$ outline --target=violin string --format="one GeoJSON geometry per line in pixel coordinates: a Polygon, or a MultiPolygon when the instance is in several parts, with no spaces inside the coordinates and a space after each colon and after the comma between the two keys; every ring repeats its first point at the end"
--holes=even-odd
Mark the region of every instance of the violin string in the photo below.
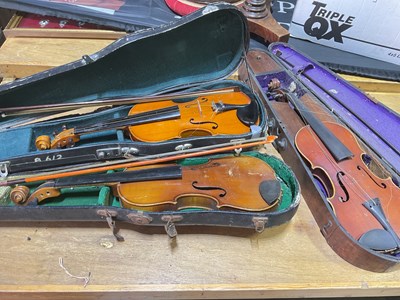
{"type": "MultiPolygon", "coordinates": [[[[215,116],[219,113],[217,111],[213,110],[213,106],[212,104],[215,101],[211,100],[210,102],[210,96],[206,98],[205,97],[205,101],[201,102],[197,99],[197,105],[199,113],[200,118],[203,118],[203,109],[206,109],[211,108],[212,112],[210,117],[210,121],[214,120],[215,116]],[[211,103],[211,104],[207,104],[210,103],[211,103]]],[[[198,126],[192,131],[192,135],[190,136],[194,136],[197,131],[201,130],[201,128],[202,127],[198,126]]],[[[215,95],[211,95],[211,99],[213,97],[222,97],[222,95],[217,94],[215,95]]]]}
{"type": "MultiPolygon", "coordinates": [[[[333,168],[338,172],[340,171],[340,168],[336,167],[337,164],[331,156],[331,155],[325,146],[317,136],[310,126],[308,129],[308,130],[310,133],[315,142],[323,153],[327,159],[330,163],[333,168]]],[[[353,189],[351,185],[349,185],[349,188],[353,190],[357,195],[361,197],[363,196],[367,196],[368,199],[372,199],[365,191],[365,195],[361,195],[356,191],[353,189]]],[[[361,192],[364,192],[362,188],[360,187],[361,188],[361,192]]],[[[346,175],[351,178],[352,177],[347,174],[346,175]]],[[[356,182],[354,179],[352,180],[355,182],[356,182]]]]}
{"type": "MultiPolygon", "coordinates": [[[[346,173],[346,177],[342,177],[343,181],[348,181],[345,179],[349,178],[354,185],[358,187],[359,191],[357,191],[353,185],[349,184],[348,183],[348,188],[349,188],[360,197],[364,196],[365,197],[369,200],[373,199],[368,193],[359,183],[352,175],[346,173]],[[359,192],[363,193],[364,195],[360,194],[359,192]]],[[[337,166],[336,168],[337,163],[333,161],[333,159],[329,153],[327,152],[329,152],[316,135],[314,131],[309,126],[308,130],[310,131],[311,135],[326,157],[336,171],[340,171],[340,170],[337,166]]],[[[389,200],[391,200],[393,196],[393,194],[392,190],[390,190],[391,194],[391,196],[389,200]]]]}
{"type": "MultiPolygon", "coordinates": [[[[366,198],[366,201],[371,200],[376,204],[374,200],[364,188],[360,184],[354,177],[346,173],[346,176],[340,178],[344,183],[348,182],[346,186],[362,199],[363,193],[366,198]],[[354,186],[348,183],[349,181],[354,184],[354,186]],[[355,188],[358,187],[358,190],[355,188]]],[[[386,203],[381,201],[381,204],[385,215],[389,222],[392,220],[390,211],[389,207],[394,198],[394,194],[393,196],[394,191],[390,186],[389,191],[390,195],[388,198],[386,203]]],[[[314,139],[334,168],[339,171],[340,169],[336,167],[336,162],[334,162],[329,153],[327,155],[326,147],[319,142],[319,138],[317,138],[315,133],[311,129],[311,133],[314,139]]],[[[379,224],[383,227],[383,225],[377,220],[379,224]]],[[[397,234],[396,228],[394,229],[396,233],[397,234]]],[[[348,200],[351,201],[351,199],[348,200]]]]}
{"type": "MultiPolygon", "coordinates": [[[[335,168],[337,170],[339,169],[335,167],[337,163],[333,161],[330,154],[328,153],[327,155],[327,148],[323,145],[320,143],[320,139],[319,139],[311,128],[309,128],[309,130],[311,129],[312,136],[315,141],[321,149],[330,162],[335,168]]],[[[365,189],[361,186],[360,185],[357,180],[348,174],[346,174],[347,176],[342,179],[346,180],[346,178],[350,178],[352,182],[356,185],[357,185],[361,192],[363,192],[367,198],[368,199],[372,200],[372,198],[365,189]]],[[[313,110],[307,110],[317,115],[330,116],[328,112],[324,110],[319,112],[311,111],[313,110]]],[[[304,98],[301,100],[306,104],[312,103],[311,100],[312,99],[304,98]]],[[[360,196],[354,189],[352,185],[348,186],[356,193],[360,196]]],[[[298,109],[300,113],[303,111],[307,111],[305,110],[299,110],[299,108],[295,108],[298,109]]],[[[391,200],[393,196],[392,194],[390,200],[391,200]]],[[[392,193],[392,189],[390,192],[392,193]]]]}
{"type": "MultiPolygon", "coordinates": [[[[309,109],[307,110],[313,113],[315,115],[323,116],[332,117],[331,112],[325,109],[317,110],[313,110],[309,109]]],[[[309,103],[313,104],[312,100],[308,98],[304,97],[306,98],[301,99],[301,100],[307,107],[308,108],[310,107],[309,103]]]]}

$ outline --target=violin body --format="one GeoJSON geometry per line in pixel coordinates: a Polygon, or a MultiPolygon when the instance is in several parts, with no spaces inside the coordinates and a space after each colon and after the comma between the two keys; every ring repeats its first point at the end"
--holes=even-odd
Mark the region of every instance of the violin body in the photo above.
{"type": "Polygon", "coordinates": [[[181,117],[177,119],[163,121],[140,125],[130,126],[128,129],[132,139],[144,142],[159,142],[174,139],[201,136],[211,136],[223,134],[231,135],[234,134],[244,134],[250,132],[250,127],[242,122],[238,118],[236,109],[217,113],[213,108],[213,104],[222,102],[229,105],[245,106],[251,104],[251,100],[244,92],[234,92],[230,93],[204,96],[188,102],[180,103],[172,101],[161,101],[139,104],[133,106],[128,115],[134,115],[136,114],[168,107],[174,105],[178,105],[181,117]]]}
{"type": "Polygon", "coordinates": [[[250,133],[250,126],[258,123],[258,106],[243,92],[236,91],[227,93],[205,95],[191,101],[178,104],[172,100],[166,100],[141,103],[133,106],[126,117],[107,120],[85,127],[65,128],[51,140],[50,136],[44,135],[38,136],[35,142],[37,150],[42,150],[73,147],[80,140],[80,136],[85,134],[113,129],[126,129],[133,141],[150,142],[160,142],[173,139],[201,136],[211,136],[224,134],[233,135],[250,133]]]}
{"type": "MultiPolygon", "coordinates": [[[[241,156],[210,159],[206,163],[188,166],[182,166],[182,179],[158,180],[121,184],[117,185],[116,192],[124,208],[151,211],[161,211],[180,210],[188,208],[194,208],[210,210],[238,210],[258,212],[273,208],[279,201],[281,194],[281,187],[272,168],[261,160],[250,156],[241,156]]],[[[148,166],[145,168],[153,168],[157,166],[148,166]]]]}
{"type": "Polygon", "coordinates": [[[329,122],[322,123],[355,155],[351,158],[337,162],[312,129],[308,126],[301,128],[296,135],[295,140],[296,147],[304,158],[309,162],[314,176],[323,185],[327,195],[327,199],[339,221],[349,234],[357,240],[365,233],[374,229],[382,229],[382,225],[378,221],[363,205],[368,201],[379,200],[387,219],[397,234],[400,234],[400,190],[389,178],[383,179],[376,176],[365,164],[362,158],[365,154],[360,147],[356,139],[351,132],[344,127],[338,124],[329,122]]]}

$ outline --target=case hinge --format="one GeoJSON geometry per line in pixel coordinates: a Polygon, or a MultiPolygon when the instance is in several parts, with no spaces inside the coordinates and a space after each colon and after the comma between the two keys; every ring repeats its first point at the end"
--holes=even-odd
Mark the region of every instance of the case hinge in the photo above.
{"type": "Polygon", "coordinates": [[[331,220],[327,220],[329,221],[325,224],[323,226],[321,229],[322,236],[323,235],[326,239],[331,233],[333,228],[333,224],[331,220]]]}
{"type": "Polygon", "coordinates": [[[174,223],[177,222],[181,221],[183,218],[183,216],[179,215],[165,215],[161,217],[162,222],[163,221],[168,223],[164,226],[164,227],[167,234],[170,238],[173,238],[177,236],[177,232],[176,227],[174,223]]]}
{"type": "Polygon", "coordinates": [[[153,219],[151,216],[143,214],[145,213],[141,211],[136,212],[138,213],[131,213],[127,215],[128,218],[133,224],[138,225],[145,225],[151,223],[153,219]]]}

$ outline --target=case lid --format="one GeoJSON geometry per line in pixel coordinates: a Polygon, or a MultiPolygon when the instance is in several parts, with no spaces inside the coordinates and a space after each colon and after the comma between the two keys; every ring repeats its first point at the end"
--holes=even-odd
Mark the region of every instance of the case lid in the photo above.
{"type": "Polygon", "coordinates": [[[90,55],[84,55],[82,59],[0,86],[0,107],[8,107],[78,101],[89,101],[94,99],[157,94],[223,78],[229,75],[235,71],[248,48],[249,40],[246,19],[236,7],[226,4],[218,4],[208,6],[173,23],[155,28],[136,32],[126,36],[114,42],[100,51],[90,55]]]}

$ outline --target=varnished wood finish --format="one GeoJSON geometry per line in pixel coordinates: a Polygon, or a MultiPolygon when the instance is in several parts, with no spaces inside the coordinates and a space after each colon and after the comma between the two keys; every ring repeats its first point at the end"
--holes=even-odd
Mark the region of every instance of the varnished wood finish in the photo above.
{"type": "Polygon", "coordinates": [[[247,59],[248,67],[245,63],[241,66],[243,67],[240,72],[239,70],[241,76],[240,76],[242,81],[243,80],[243,76],[246,75],[247,71],[247,67],[251,68],[254,73],[256,74],[272,72],[277,72],[283,69],[282,68],[282,67],[269,57],[267,53],[260,51],[250,50],[247,54],[247,59]]]}
{"type": "Polygon", "coordinates": [[[163,101],[139,104],[133,106],[129,113],[131,115],[153,111],[173,106],[178,105],[181,117],[173,119],[132,126],[128,127],[131,137],[135,140],[146,142],[159,142],[183,137],[187,138],[191,136],[210,136],[222,134],[244,134],[250,132],[250,127],[239,120],[236,109],[223,112],[218,112],[213,109],[213,104],[217,104],[221,102],[226,105],[237,105],[242,106],[250,104],[251,100],[244,92],[234,92],[221,94],[203,96],[187,102],[181,103],[177,103],[173,101],[163,101]]]}
{"type": "Polygon", "coordinates": [[[273,18],[271,14],[269,14],[265,17],[260,19],[247,18],[248,22],[249,31],[263,38],[265,42],[287,42],[289,38],[289,32],[283,27],[273,18]]]}
{"type": "MultiPolygon", "coordinates": [[[[265,182],[277,182],[274,170],[267,164],[261,160],[254,157],[243,156],[239,157],[216,158],[197,165],[187,166],[182,166],[182,179],[162,180],[117,184],[117,194],[121,198],[123,207],[128,208],[149,211],[172,211],[190,208],[253,211],[263,211],[273,208],[278,202],[280,195],[280,184],[275,197],[268,202],[264,200],[259,187],[265,182]]],[[[154,168],[154,165],[147,168],[154,168]]]]}
{"type": "MultiPolygon", "coordinates": [[[[0,228],[0,256],[0,295],[2,299],[100,299],[218,299],[303,297],[362,296],[388,296],[400,294],[399,268],[386,273],[373,273],[359,269],[342,260],[326,243],[304,200],[292,221],[282,226],[269,229],[260,234],[247,230],[195,227],[185,228],[179,226],[177,240],[170,240],[161,229],[141,229],[137,226],[121,225],[119,233],[125,238],[125,242],[116,242],[106,222],[98,224],[48,224],[44,223],[16,224],[3,224],[0,228]],[[58,264],[61,256],[66,268],[73,275],[86,276],[91,272],[89,284],[85,287],[82,279],[70,278],[58,264]]],[[[268,153],[278,154],[268,147],[268,153]]]]}
{"type": "Polygon", "coordinates": [[[321,141],[310,126],[303,127],[296,133],[295,142],[296,147],[304,158],[310,163],[310,167],[314,176],[317,177],[324,186],[328,194],[328,201],[332,205],[335,214],[343,228],[356,240],[357,240],[365,233],[373,229],[383,229],[381,225],[376,218],[363,207],[363,203],[369,200],[378,199],[382,205],[383,210],[387,218],[397,234],[400,234],[400,213],[399,209],[400,190],[389,178],[381,179],[371,172],[362,160],[362,155],[365,154],[360,147],[354,135],[346,128],[336,123],[326,122],[321,124],[330,130],[352,153],[353,157],[340,161],[336,161],[330,153],[328,148],[321,141]]]}
{"type": "MultiPolygon", "coordinates": [[[[337,254],[355,266],[376,272],[383,272],[393,267],[398,261],[390,256],[382,255],[364,248],[355,241],[350,236],[339,224],[331,209],[329,204],[323,200],[325,198],[317,186],[311,181],[312,175],[306,164],[300,158],[295,149],[294,138],[298,130],[303,126],[301,122],[292,121],[297,116],[287,104],[286,111],[284,106],[279,104],[279,110],[275,109],[275,104],[271,104],[269,100],[264,102],[270,119],[269,123],[274,126],[270,128],[271,133],[280,135],[275,144],[286,163],[291,166],[297,177],[302,188],[302,193],[319,227],[327,242],[337,254]],[[296,124],[301,126],[296,129],[296,124]],[[271,122],[273,118],[276,122],[271,122]]],[[[323,121],[335,120],[334,116],[330,113],[310,95],[306,96],[302,96],[302,100],[307,108],[314,113],[317,118],[323,121]]],[[[250,85],[254,87],[256,93],[264,97],[260,87],[252,73],[249,79],[243,69],[239,70],[239,74],[245,74],[244,78],[248,80],[250,85]]],[[[259,65],[258,61],[253,61],[249,58],[248,62],[250,66],[259,65]]],[[[258,53],[263,51],[256,50],[251,51],[258,53]]],[[[261,71],[261,74],[269,72],[268,71],[261,71]]]]}
{"type": "MultiPolygon", "coordinates": [[[[303,195],[310,199],[302,202],[293,220],[285,225],[269,229],[260,234],[245,230],[214,228],[178,228],[177,240],[170,240],[164,232],[150,228],[142,229],[138,226],[124,225],[119,232],[126,238],[124,243],[117,243],[106,223],[92,224],[0,223],[0,298],[9,300],[26,299],[111,299],[234,299],[245,298],[262,299],[301,297],[347,297],[398,296],[400,292],[400,270],[397,266],[384,273],[374,273],[352,266],[337,255],[326,242],[339,251],[353,251],[355,264],[366,260],[356,256],[358,249],[340,239],[341,233],[333,223],[327,230],[330,238],[326,241],[318,228],[328,221],[322,218],[316,222],[311,212],[325,216],[325,209],[313,201],[312,194],[305,193],[307,189],[303,188],[303,195]],[[60,256],[64,261],[64,265],[71,274],[85,277],[91,272],[89,284],[84,288],[82,280],[69,277],[59,265],[60,256]]],[[[72,38],[58,44],[42,42],[36,43],[34,38],[29,41],[9,44],[7,54],[0,48],[0,70],[5,71],[11,59],[15,73],[30,75],[36,68],[66,60],[66,54],[78,57],[91,52],[91,47],[101,47],[102,41],[91,40],[87,48],[72,38]],[[42,52],[28,50],[41,46],[46,46],[42,52]],[[68,44],[69,52],[64,52],[68,44]]],[[[376,98],[397,111],[395,94],[387,93],[383,87],[376,98]]],[[[298,178],[304,188],[312,183],[305,176],[298,178]]],[[[271,145],[267,145],[267,153],[281,157],[271,145]]],[[[13,75],[3,81],[12,81],[13,75]]]]}

